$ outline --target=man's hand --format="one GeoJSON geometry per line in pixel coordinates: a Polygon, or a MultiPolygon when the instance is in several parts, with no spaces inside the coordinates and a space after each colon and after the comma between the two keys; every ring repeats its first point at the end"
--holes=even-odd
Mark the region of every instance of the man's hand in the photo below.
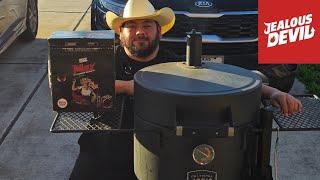
{"type": "Polygon", "coordinates": [[[290,94],[279,91],[275,91],[275,92],[271,94],[270,98],[272,105],[273,105],[282,109],[282,113],[286,116],[289,116],[297,112],[301,111],[302,105],[300,101],[291,95],[290,94]]]}
{"type": "Polygon", "coordinates": [[[270,98],[272,105],[273,105],[282,109],[282,113],[286,116],[289,116],[297,112],[301,111],[302,105],[300,101],[291,95],[290,94],[279,91],[277,91],[271,94],[270,98]]]}
{"type": "Polygon", "coordinates": [[[285,116],[288,116],[300,111],[301,111],[302,105],[300,101],[291,95],[287,93],[285,93],[277,89],[273,88],[269,86],[263,85],[262,88],[262,95],[264,98],[268,98],[271,100],[271,104],[274,106],[281,108],[282,112],[285,116]]]}
{"type": "Polygon", "coordinates": [[[128,95],[133,96],[134,90],[134,82],[133,80],[127,81],[120,80],[116,80],[115,83],[115,88],[116,94],[120,94],[123,93],[128,95]]]}

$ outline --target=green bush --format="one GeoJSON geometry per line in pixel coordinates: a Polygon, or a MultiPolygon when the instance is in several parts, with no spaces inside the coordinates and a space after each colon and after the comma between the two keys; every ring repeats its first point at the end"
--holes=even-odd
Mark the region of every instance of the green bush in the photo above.
{"type": "Polygon", "coordinates": [[[320,97],[320,65],[300,65],[298,71],[298,79],[303,82],[306,86],[307,90],[312,94],[315,94],[320,97]]]}

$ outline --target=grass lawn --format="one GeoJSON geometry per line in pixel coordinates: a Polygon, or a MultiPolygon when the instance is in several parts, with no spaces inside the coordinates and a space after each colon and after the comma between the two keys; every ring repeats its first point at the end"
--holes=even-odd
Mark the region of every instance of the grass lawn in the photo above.
{"type": "Polygon", "coordinates": [[[319,98],[320,96],[320,65],[299,65],[298,73],[297,76],[299,80],[303,82],[306,86],[306,87],[310,94],[316,94],[319,98]]]}

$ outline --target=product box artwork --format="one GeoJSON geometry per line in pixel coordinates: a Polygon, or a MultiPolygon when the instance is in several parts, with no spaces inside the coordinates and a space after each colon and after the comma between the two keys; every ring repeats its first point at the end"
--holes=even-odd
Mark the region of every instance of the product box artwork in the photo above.
{"type": "Polygon", "coordinates": [[[115,93],[114,80],[115,82],[114,54],[115,36],[114,31],[92,31],[86,32],[76,31],[72,32],[66,31],[60,31],[52,34],[52,36],[48,39],[49,45],[49,78],[51,89],[53,105],[53,110],[56,111],[86,112],[107,111],[113,107],[115,97],[115,93]]]}

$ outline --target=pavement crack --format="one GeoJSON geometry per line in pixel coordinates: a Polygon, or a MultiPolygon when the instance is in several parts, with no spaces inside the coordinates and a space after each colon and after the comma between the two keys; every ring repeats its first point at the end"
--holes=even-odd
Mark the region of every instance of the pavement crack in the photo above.
{"type": "Polygon", "coordinates": [[[89,8],[90,10],[91,5],[91,3],[80,19],[76,25],[73,29],[72,31],[76,31],[82,21],[87,13],[88,13],[89,8]]]}

